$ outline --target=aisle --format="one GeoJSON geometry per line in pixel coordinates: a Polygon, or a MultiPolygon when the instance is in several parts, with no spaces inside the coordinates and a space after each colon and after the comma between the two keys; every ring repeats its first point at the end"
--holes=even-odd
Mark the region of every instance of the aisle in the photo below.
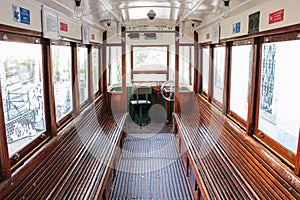
{"type": "Polygon", "coordinates": [[[149,134],[136,133],[134,134],[129,134],[125,141],[114,184],[110,196],[111,200],[132,199],[174,199],[178,200],[185,199],[192,199],[185,176],[182,163],[179,157],[175,142],[175,139],[173,135],[169,133],[149,134]]]}

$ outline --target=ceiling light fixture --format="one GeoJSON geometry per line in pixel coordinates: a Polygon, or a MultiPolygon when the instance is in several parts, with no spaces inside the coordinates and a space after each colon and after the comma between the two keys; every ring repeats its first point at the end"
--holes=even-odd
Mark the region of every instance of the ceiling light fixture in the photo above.
{"type": "Polygon", "coordinates": [[[229,16],[230,10],[230,5],[229,7],[230,0],[223,0],[224,4],[221,15],[222,15],[223,18],[225,18],[229,16]]]}
{"type": "Polygon", "coordinates": [[[75,19],[80,20],[82,18],[83,14],[82,8],[81,5],[81,0],[75,0],[74,16],[75,19]]]}

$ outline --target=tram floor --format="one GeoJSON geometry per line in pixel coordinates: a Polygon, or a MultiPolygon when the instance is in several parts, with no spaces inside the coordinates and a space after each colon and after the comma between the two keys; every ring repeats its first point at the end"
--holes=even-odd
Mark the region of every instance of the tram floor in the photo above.
{"type": "MultiPolygon", "coordinates": [[[[109,199],[113,200],[120,199],[128,200],[137,199],[166,199],[187,200],[192,199],[188,183],[184,171],[183,166],[175,141],[175,137],[170,132],[164,133],[160,132],[151,134],[147,129],[142,130],[137,128],[135,133],[131,132],[128,134],[123,147],[119,163],[117,168],[116,175],[110,195],[109,199]]],[[[170,127],[164,127],[162,130],[170,129],[170,127]]],[[[136,130],[132,126],[131,131],[136,130]]]]}

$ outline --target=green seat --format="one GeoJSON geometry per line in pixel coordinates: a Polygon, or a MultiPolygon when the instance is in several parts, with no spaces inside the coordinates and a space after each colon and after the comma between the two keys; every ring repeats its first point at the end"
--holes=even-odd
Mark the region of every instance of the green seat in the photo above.
{"type": "MultiPolygon", "coordinates": [[[[143,111],[144,111],[148,112],[150,105],[151,107],[151,102],[149,99],[149,94],[150,96],[152,91],[151,87],[141,86],[134,86],[132,89],[132,95],[133,99],[130,102],[134,109],[134,117],[133,115],[134,121],[136,121],[140,126],[140,127],[142,126],[143,118],[143,111]]],[[[148,122],[148,116],[146,119],[146,122],[148,122]]]]}

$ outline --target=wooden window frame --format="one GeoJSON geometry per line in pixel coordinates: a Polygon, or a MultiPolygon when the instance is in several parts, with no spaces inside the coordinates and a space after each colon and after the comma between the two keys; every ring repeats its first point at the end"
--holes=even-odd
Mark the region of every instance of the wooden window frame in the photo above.
{"type": "Polygon", "coordinates": [[[229,49],[227,45],[229,43],[225,42],[226,43],[222,42],[224,43],[216,44],[212,45],[212,48],[210,52],[212,56],[211,63],[212,61],[210,68],[209,77],[211,80],[209,81],[211,86],[208,88],[212,91],[209,92],[211,97],[211,102],[216,108],[220,110],[224,113],[225,112],[224,109],[226,109],[227,101],[227,100],[224,102],[224,99],[228,99],[227,98],[227,95],[225,95],[227,90],[227,84],[226,84],[228,80],[227,76],[229,63],[228,64],[228,59],[227,59],[229,54],[228,49],[229,49]],[[214,75],[215,71],[214,66],[214,61],[215,57],[214,52],[214,48],[224,47],[225,49],[225,53],[224,57],[225,61],[224,63],[223,86],[223,96],[222,100],[223,102],[220,102],[214,98],[214,75]]]}
{"type": "MultiPolygon", "coordinates": [[[[86,48],[87,52],[87,61],[88,67],[87,65],[88,81],[88,85],[87,83],[88,91],[88,95],[87,99],[86,99],[82,102],[80,102],[80,96],[79,85],[79,81],[78,84],[79,97],[78,101],[80,105],[80,110],[83,110],[95,99],[92,97],[93,91],[91,91],[93,86],[92,75],[92,66],[91,55],[92,57],[91,50],[91,45],[81,44],[82,43],[77,43],[76,48],[77,52],[79,47],[84,48],[86,48]]],[[[79,67],[77,62],[77,74],[76,78],[78,79],[78,71],[79,67]]],[[[76,61],[78,62],[78,57],[77,57],[76,61]]],[[[78,54],[76,55],[78,56],[78,54]]]]}
{"type": "MultiPolygon", "coordinates": [[[[110,58],[108,59],[106,58],[107,54],[111,56],[111,54],[110,49],[108,52],[107,49],[109,47],[120,47],[121,49],[121,53],[122,51],[122,44],[116,43],[117,44],[113,43],[109,43],[111,44],[106,44],[105,47],[106,47],[105,50],[105,62],[103,76],[105,76],[106,91],[109,85],[111,85],[111,79],[110,81],[111,74],[110,65],[108,65],[110,60],[110,58]],[[107,77],[107,71],[109,68],[109,74],[107,77]]],[[[122,60],[121,63],[122,65],[122,60]]],[[[104,60],[104,57],[103,58],[104,60]]],[[[122,58],[123,60],[123,57],[122,58]]]]}
{"type": "MultiPolygon", "coordinates": [[[[231,110],[230,106],[231,88],[231,81],[232,55],[232,51],[231,49],[229,54],[230,58],[230,64],[227,69],[228,71],[228,75],[226,75],[228,78],[228,88],[226,93],[227,95],[227,107],[225,112],[227,116],[237,123],[239,125],[245,130],[246,130],[247,124],[248,119],[245,120],[240,117],[237,113],[232,110],[231,110]]],[[[250,39],[246,39],[244,40],[239,40],[231,42],[230,43],[230,49],[235,46],[252,45],[252,48],[253,48],[252,40],[250,39]]],[[[256,53],[252,50],[251,62],[250,66],[249,75],[249,80],[251,80],[251,75],[253,71],[253,61],[252,56],[253,58],[253,53],[256,53]]],[[[250,96],[250,84],[249,86],[248,105],[249,108],[250,96]]],[[[247,115],[248,116],[249,109],[248,108],[247,115]]]]}
{"type": "Polygon", "coordinates": [[[133,75],[136,74],[166,74],[166,80],[169,80],[169,67],[170,49],[169,45],[131,45],[131,59],[130,57],[131,63],[131,82],[140,83],[144,83],[144,81],[133,81],[133,75]],[[133,65],[134,61],[133,54],[133,48],[135,47],[166,47],[167,49],[167,64],[166,62],[167,69],[165,70],[135,70],[133,65]]]}
{"type": "Polygon", "coordinates": [[[203,91],[203,73],[203,50],[204,48],[209,50],[209,55],[207,56],[211,57],[211,48],[209,44],[205,44],[203,45],[199,45],[199,70],[201,83],[200,84],[200,93],[204,98],[208,100],[209,99],[210,89],[211,91],[209,84],[210,86],[210,82],[211,78],[210,76],[211,66],[211,59],[209,59],[208,74],[208,90],[207,92],[203,91]]]}
{"type": "Polygon", "coordinates": [[[261,58],[257,60],[258,64],[257,79],[256,92],[257,90],[256,97],[255,116],[254,129],[253,136],[264,144],[272,151],[276,154],[288,164],[294,168],[295,168],[295,173],[297,170],[299,175],[299,164],[300,155],[299,151],[300,145],[298,141],[298,153],[295,154],[295,153],[285,147],[262,131],[258,129],[259,117],[260,92],[261,78],[261,72],[262,66],[261,61],[263,52],[262,47],[264,43],[275,42],[280,42],[294,40],[299,40],[299,38],[297,37],[300,32],[298,31],[291,31],[293,32],[282,33],[271,35],[262,36],[260,39],[259,44],[260,48],[259,49],[259,58],[261,58]]]}
{"type": "MultiPolygon", "coordinates": [[[[74,114],[73,110],[74,108],[72,105],[72,109],[69,113],[59,120],[57,121],[56,119],[56,124],[58,131],[62,129],[70,120],[74,119],[74,114]]],[[[67,41],[57,40],[51,40],[51,46],[70,46],[71,59],[72,61],[72,49],[71,42],[67,41]]],[[[73,72],[72,74],[73,68],[71,65],[71,81],[72,83],[72,78],[73,72]]],[[[54,96],[55,94],[53,93],[53,97],[54,96]]],[[[49,55],[50,57],[52,56],[50,55],[49,55]]],[[[73,88],[70,89],[73,90],[73,88]]],[[[72,90],[71,93],[73,93],[72,90]]],[[[74,99],[71,100],[74,101],[74,99]]],[[[51,68],[52,70],[52,65],[51,68]]],[[[51,75],[52,77],[52,72],[51,75]]],[[[56,111],[55,107],[54,108],[56,111]]],[[[52,61],[52,58],[51,59],[52,61]]],[[[53,89],[54,91],[54,88],[53,89]]]]}
{"type": "MultiPolygon", "coordinates": [[[[2,155],[0,158],[1,167],[6,171],[0,175],[4,178],[10,177],[12,172],[16,170],[22,163],[37,151],[44,144],[49,141],[52,136],[55,135],[55,122],[53,126],[53,113],[50,107],[52,107],[53,103],[51,99],[51,86],[49,86],[49,79],[52,75],[48,75],[49,65],[49,58],[48,53],[50,42],[40,37],[36,36],[37,34],[32,35],[28,35],[20,34],[18,30],[14,34],[14,28],[9,29],[11,32],[4,32],[7,30],[2,31],[0,26],[0,37],[2,41],[9,41],[16,42],[31,44],[41,44],[42,66],[42,71],[43,93],[44,108],[45,118],[45,124],[46,128],[44,132],[40,133],[36,138],[10,157],[8,155],[8,147],[5,128],[3,125],[1,132],[1,146],[0,150],[2,155]],[[3,38],[8,38],[5,40],[3,38]]],[[[3,107],[2,98],[0,99],[1,113],[1,123],[5,124],[3,107]]]]}
{"type": "MultiPolygon", "coordinates": [[[[189,59],[189,63],[191,63],[195,64],[195,61],[193,62],[191,62],[192,58],[192,52],[191,54],[192,49],[194,46],[194,44],[179,44],[179,49],[180,47],[190,47],[189,50],[190,51],[188,61],[189,59]]],[[[192,72],[193,68],[195,73],[195,65],[194,67],[193,67],[189,66],[189,85],[192,85],[194,88],[195,86],[191,84],[195,84],[195,80],[196,82],[197,80],[197,74],[196,76],[196,81],[195,79],[195,74],[194,75],[194,79],[192,82],[192,72]]],[[[194,50],[194,57],[195,55],[195,48],[194,50]]],[[[180,52],[180,48],[179,50],[179,54],[180,52]]],[[[195,60],[195,56],[194,59],[195,60]]]]}
{"type": "MultiPolygon", "coordinates": [[[[91,51],[92,55],[94,51],[98,51],[98,85],[97,83],[98,88],[94,93],[94,87],[92,91],[93,92],[93,96],[90,98],[95,99],[100,95],[101,88],[100,90],[101,86],[101,58],[102,60],[101,55],[101,45],[92,45],[91,48],[92,53],[91,51]]],[[[95,77],[93,76],[94,74],[93,67],[93,63],[91,63],[92,67],[92,77],[95,77]]],[[[93,62],[93,60],[91,57],[91,62],[93,62]]],[[[94,86],[93,83],[92,86],[94,86]]]]}

